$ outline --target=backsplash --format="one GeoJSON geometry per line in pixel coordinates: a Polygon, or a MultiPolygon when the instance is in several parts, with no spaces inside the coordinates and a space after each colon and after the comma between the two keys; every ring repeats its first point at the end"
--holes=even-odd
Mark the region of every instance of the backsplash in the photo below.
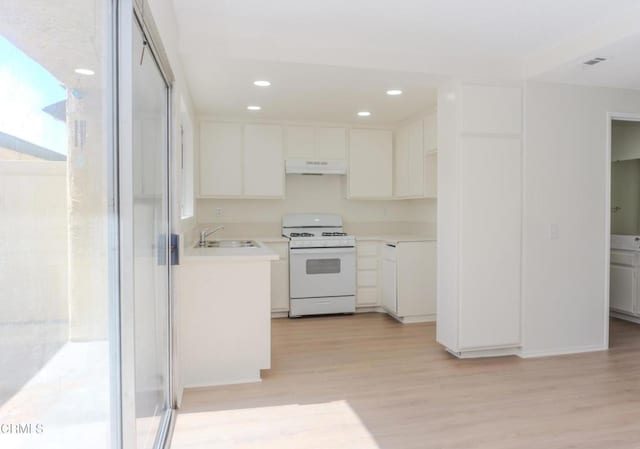
{"type": "Polygon", "coordinates": [[[343,182],[344,177],[331,175],[325,176],[312,176],[290,175],[286,179],[286,198],[281,200],[212,199],[198,199],[196,206],[197,220],[199,224],[208,223],[279,223],[283,214],[291,213],[335,213],[341,215],[346,225],[354,223],[415,222],[436,222],[436,199],[400,200],[349,200],[345,198],[343,182]]]}

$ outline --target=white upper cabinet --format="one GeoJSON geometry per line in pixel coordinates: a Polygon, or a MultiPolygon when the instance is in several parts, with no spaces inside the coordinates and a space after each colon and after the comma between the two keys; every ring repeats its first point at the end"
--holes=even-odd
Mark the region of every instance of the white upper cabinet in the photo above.
{"type": "Polygon", "coordinates": [[[423,121],[419,119],[399,128],[395,134],[394,161],[394,197],[399,198],[420,198],[424,196],[425,192],[425,165],[424,132],[423,121]]]}
{"type": "Polygon", "coordinates": [[[422,120],[418,120],[409,124],[408,129],[409,142],[408,163],[408,196],[413,197],[419,197],[423,196],[424,188],[424,171],[423,126],[422,120]]]}
{"type": "Polygon", "coordinates": [[[430,153],[437,151],[437,115],[435,112],[424,117],[423,121],[424,147],[425,152],[430,153]]]}
{"type": "Polygon", "coordinates": [[[288,126],[285,131],[286,135],[286,159],[316,159],[315,138],[315,131],[313,127],[307,126],[288,126]]]}
{"type": "Polygon", "coordinates": [[[243,131],[242,124],[226,123],[202,122],[200,126],[199,174],[200,184],[199,192],[201,196],[214,196],[218,197],[233,196],[241,196],[243,192],[242,147],[243,131]]]}
{"type": "Polygon", "coordinates": [[[423,196],[427,198],[437,198],[437,146],[437,134],[438,130],[437,123],[437,114],[433,113],[426,116],[423,120],[424,163],[423,175],[424,177],[424,187],[423,196]]]}
{"type": "Polygon", "coordinates": [[[437,198],[437,174],[438,170],[437,157],[437,152],[425,152],[424,157],[424,187],[423,196],[426,198],[437,198]]]}
{"type": "Polygon", "coordinates": [[[283,132],[282,127],[273,125],[245,125],[244,130],[244,195],[251,197],[268,197],[279,198],[284,197],[284,175],[283,132]]]}
{"type": "Polygon", "coordinates": [[[408,127],[401,127],[395,132],[394,147],[394,197],[402,198],[409,196],[409,131],[408,127]]]}
{"type": "Polygon", "coordinates": [[[346,132],[345,128],[337,127],[317,127],[315,130],[316,144],[316,148],[318,159],[335,160],[346,160],[346,132]]]}
{"type": "Polygon", "coordinates": [[[336,127],[289,126],[286,129],[286,159],[293,159],[318,160],[346,160],[346,128],[336,127]]]}
{"type": "Polygon", "coordinates": [[[358,199],[384,199],[392,197],[393,189],[393,133],[389,130],[359,129],[351,129],[350,134],[348,188],[349,198],[358,199]]]}
{"type": "Polygon", "coordinates": [[[284,197],[284,167],[283,132],[282,127],[271,125],[246,125],[235,123],[204,122],[200,123],[199,176],[199,196],[204,197],[224,197],[279,198],[284,197]]]}

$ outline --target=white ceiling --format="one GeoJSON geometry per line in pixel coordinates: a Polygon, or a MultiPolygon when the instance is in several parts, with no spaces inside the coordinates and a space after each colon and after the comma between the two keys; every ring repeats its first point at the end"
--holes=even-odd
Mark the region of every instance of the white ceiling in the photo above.
{"type": "Polygon", "coordinates": [[[564,54],[556,46],[582,38],[593,30],[614,25],[640,11],[640,2],[633,0],[327,0],[317,1],[287,0],[173,0],[179,34],[179,47],[195,106],[199,113],[215,115],[243,114],[247,103],[262,102],[264,118],[324,120],[348,120],[359,108],[369,108],[374,113],[369,122],[391,122],[400,120],[433,100],[433,89],[443,78],[453,76],[466,79],[524,79],[529,64],[539,73],[547,71],[550,61],[555,66],[577,56],[565,50],[577,51],[580,47],[565,44],[564,54]],[[407,94],[390,102],[380,91],[397,84],[405,88],[407,94]],[[257,91],[250,82],[263,77],[275,82],[270,91],[257,91]]]}
{"type": "Polygon", "coordinates": [[[106,21],[105,16],[107,8],[98,0],[65,0],[63,8],[59,3],[48,0],[1,0],[0,5],[0,27],[3,36],[18,48],[41,65],[68,87],[82,89],[100,87],[105,63],[102,59],[103,30],[102,26],[106,21]],[[74,73],[75,68],[91,68],[97,74],[91,78],[74,73]]]}
{"type": "Polygon", "coordinates": [[[588,53],[565,63],[537,77],[537,80],[560,83],[597,86],[636,89],[640,89],[640,35],[633,35],[617,42],[588,53]],[[607,60],[593,66],[584,65],[584,62],[595,57],[605,58],[607,60]]]}
{"type": "Polygon", "coordinates": [[[291,63],[268,62],[249,60],[218,60],[214,66],[187,59],[185,67],[195,107],[201,115],[208,115],[238,118],[250,118],[349,123],[389,124],[401,121],[420,112],[435,108],[437,78],[422,74],[291,63]],[[270,87],[262,88],[252,85],[254,80],[268,80],[272,83],[270,87]],[[404,94],[399,96],[387,96],[385,91],[393,88],[403,89],[404,94]],[[360,119],[355,113],[362,110],[370,111],[372,116],[360,119]],[[257,112],[246,111],[247,105],[259,105],[263,109],[257,112]]]}

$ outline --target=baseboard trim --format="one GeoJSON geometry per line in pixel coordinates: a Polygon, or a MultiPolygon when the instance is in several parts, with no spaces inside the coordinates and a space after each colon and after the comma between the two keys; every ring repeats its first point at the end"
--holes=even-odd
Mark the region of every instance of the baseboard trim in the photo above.
{"type": "Polygon", "coordinates": [[[191,383],[183,386],[184,391],[192,389],[202,389],[219,386],[240,384],[261,382],[260,371],[258,371],[258,374],[255,378],[254,376],[243,378],[239,378],[227,380],[217,380],[212,382],[202,383],[191,383]]]}
{"type": "Polygon", "coordinates": [[[610,311],[610,317],[612,317],[623,320],[631,322],[638,324],[640,324],[640,317],[635,316],[624,313],[612,311],[610,311]]]}
{"type": "Polygon", "coordinates": [[[579,354],[583,353],[605,351],[609,349],[604,345],[593,345],[591,346],[573,347],[553,349],[546,350],[526,351],[521,351],[519,356],[524,359],[529,358],[533,358],[555,356],[566,355],[579,354]]]}
{"type": "Polygon", "coordinates": [[[387,313],[379,306],[365,306],[363,307],[357,307],[355,312],[356,314],[363,313],[387,313]]]}
{"type": "Polygon", "coordinates": [[[516,356],[520,355],[520,347],[508,347],[506,348],[484,349],[454,351],[448,348],[445,348],[449,353],[456,357],[460,359],[483,358],[493,357],[516,356]]]}
{"type": "Polygon", "coordinates": [[[430,314],[420,315],[405,317],[398,317],[393,314],[389,314],[400,322],[404,324],[423,323],[436,323],[436,314],[430,314]]]}

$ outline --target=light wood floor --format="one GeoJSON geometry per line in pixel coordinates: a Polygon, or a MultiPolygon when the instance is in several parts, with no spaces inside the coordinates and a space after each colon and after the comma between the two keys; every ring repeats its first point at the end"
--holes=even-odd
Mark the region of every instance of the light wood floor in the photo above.
{"type": "Polygon", "coordinates": [[[607,449],[640,448],[640,326],[617,320],[611,322],[611,351],[526,360],[514,357],[468,360],[456,360],[435,343],[435,326],[427,324],[402,325],[381,314],[363,314],[354,316],[274,320],[273,325],[273,350],[272,369],[263,373],[263,383],[187,390],[174,434],[174,449],[200,448],[251,449],[415,449],[590,448],[607,449]]]}

